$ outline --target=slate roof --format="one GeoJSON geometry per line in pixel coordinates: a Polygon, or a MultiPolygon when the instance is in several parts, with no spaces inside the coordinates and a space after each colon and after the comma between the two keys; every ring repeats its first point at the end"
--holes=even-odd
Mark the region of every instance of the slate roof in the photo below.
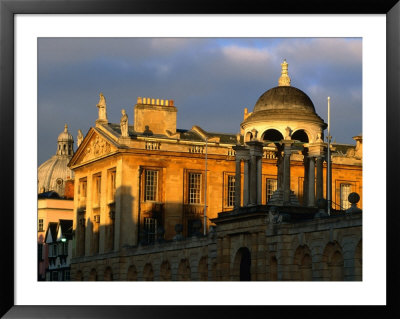
{"type": "MultiPolygon", "coordinates": [[[[199,142],[204,142],[204,139],[197,133],[195,131],[183,129],[177,129],[177,133],[179,134],[181,140],[199,142]]],[[[234,134],[220,133],[212,132],[208,132],[204,131],[209,138],[216,137],[220,137],[220,143],[236,144],[236,135],[234,134]]],[[[131,124],[128,128],[128,133],[131,138],[142,137],[150,136],[156,138],[170,138],[169,136],[162,134],[151,134],[153,133],[146,134],[146,132],[136,132],[131,124]]],[[[121,134],[120,125],[116,123],[109,123],[102,126],[105,128],[111,133],[118,136],[121,134]]]]}

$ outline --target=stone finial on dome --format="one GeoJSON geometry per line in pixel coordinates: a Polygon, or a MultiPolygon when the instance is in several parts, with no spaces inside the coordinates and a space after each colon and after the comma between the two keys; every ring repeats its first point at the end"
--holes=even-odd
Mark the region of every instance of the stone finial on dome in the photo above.
{"type": "Polygon", "coordinates": [[[281,71],[281,75],[278,81],[278,85],[281,86],[290,86],[291,79],[290,78],[288,74],[288,64],[286,61],[286,59],[285,58],[283,62],[281,65],[282,69],[281,71]]]}

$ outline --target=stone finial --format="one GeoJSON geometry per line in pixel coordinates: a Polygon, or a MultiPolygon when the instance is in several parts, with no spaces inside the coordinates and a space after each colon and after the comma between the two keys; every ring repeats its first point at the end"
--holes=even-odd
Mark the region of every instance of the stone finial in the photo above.
{"type": "Polygon", "coordinates": [[[123,137],[128,137],[128,117],[126,113],[125,109],[123,109],[121,110],[122,116],[120,121],[121,135],[123,137]]]}
{"type": "Polygon", "coordinates": [[[288,74],[288,64],[285,59],[281,65],[282,69],[281,70],[281,75],[278,81],[278,85],[281,86],[290,86],[291,80],[288,74]]]}
{"type": "Polygon", "coordinates": [[[79,147],[83,140],[83,135],[81,130],[79,129],[78,128],[77,141],[77,146],[79,147]]]}
{"type": "Polygon", "coordinates": [[[348,197],[348,201],[351,203],[351,207],[345,211],[347,212],[345,213],[355,213],[362,212],[362,210],[361,209],[357,207],[357,203],[358,203],[360,199],[360,195],[358,193],[354,192],[351,192],[348,197]]]}

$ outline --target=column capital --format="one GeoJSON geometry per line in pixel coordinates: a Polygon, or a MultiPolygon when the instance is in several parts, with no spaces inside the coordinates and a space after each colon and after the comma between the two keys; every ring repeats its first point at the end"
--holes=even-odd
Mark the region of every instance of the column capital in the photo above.
{"type": "Polygon", "coordinates": [[[327,144],[322,142],[318,142],[314,143],[310,143],[304,146],[308,147],[308,156],[311,157],[320,157],[325,156],[325,151],[327,147],[327,144]]]}

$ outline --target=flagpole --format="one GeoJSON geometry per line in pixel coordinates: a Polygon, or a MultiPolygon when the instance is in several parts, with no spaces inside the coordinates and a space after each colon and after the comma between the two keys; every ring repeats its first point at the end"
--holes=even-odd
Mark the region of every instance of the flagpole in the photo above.
{"type": "Polygon", "coordinates": [[[328,203],[327,212],[329,216],[331,212],[331,163],[330,144],[331,139],[330,132],[330,98],[328,95],[327,99],[328,105],[328,125],[327,129],[328,135],[328,141],[327,160],[327,205],[328,203]]]}
{"type": "Polygon", "coordinates": [[[203,221],[204,227],[204,237],[207,233],[207,162],[208,144],[208,138],[206,138],[206,142],[205,159],[205,176],[204,195],[204,223],[203,221]]]}

